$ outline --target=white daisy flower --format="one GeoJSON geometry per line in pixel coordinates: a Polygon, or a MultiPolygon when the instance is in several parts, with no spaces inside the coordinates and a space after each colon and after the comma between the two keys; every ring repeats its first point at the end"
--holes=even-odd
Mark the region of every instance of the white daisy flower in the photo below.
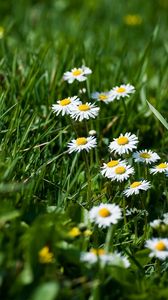
{"type": "Polygon", "coordinates": [[[98,262],[98,261],[100,262],[109,260],[108,259],[108,254],[106,254],[105,250],[100,248],[100,249],[91,248],[89,252],[82,252],[81,255],[81,261],[91,264],[94,264],[98,262]]]}
{"type": "Polygon", "coordinates": [[[139,192],[142,190],[145,191],[151,188],[151,186],[150,182],[146,181],[147,180],[143,180],[141,181],[136,181],[131,184],[123,193],[126,197],[128,197],[134,194],[136,195],[140,193],[139,192]]]}
{"type": "Polygon", "coordinates": [[[82,103],[76,106],[71,107],[71,109],[70,113],[72,118],[76,120],[82,121],[83,119],[87,119],[94,118],[98,115],[100,108],[95,106],[94,104],[88,103],[82,104],[82,103]]]}
{"type": "Polygon", "coordinates": [[[101,174],[108,178],[109,178],[109,175],[110,177],[112,173],[113,175],[113,171],[115,167],[120,165],[121,164],[125,164],[126,166],[126,161],[124,160],[119,159],[117,160],[111,160],[107,163],[103,163],[103,166],[101,168],[101,174]]]}
{"type": "Polygon", "coordinates": [[[162,220],[160,219],[155,219],[157,220],[152,220],[154,221],[150,222],[150,226],[155,229],[159,228],[162,223],[162,220]]]}
{"type": "Polygon", "coordinates": [[[114,99],[114,98],[110,92],[94,92],[91,94],[91,98],[96,100],[99,101],[103,102],[107,104],[113,101],[114,99]]]}
{"type": "Polygon", "coordinates": [[[111,152],[115,151],[115,154],[117,154],[121,155],[126,153],[127,154],[137,148],[138,139],[136,135],[135,134],[127,133],[123,134],[125,135],[121,134],[118,138],[114,138],[112,142],[110,143],[109,148],[111,152]]]}
{"type": "Polygon", "coordinates": [[[168,172],[168,163],[166,162],[162,163],[158,164],[160,165],[155,165],[154,167],[150,169],[150,173],[156,175],[154,174],[160,173],[164,173],[168,172]]]}
{"type": "Polygon", "coordinates": [[[135,151],[137,152],[133,153],[133,157],[135,161],[135,162],[139,163],[140,162],[148,164],[154,163],[161,158],[159,156],[157,153],[150,150],[142,150],[140,151],[135,151]]]}
{"type": "Polygon", "coordinates": [[[90,130],[88,134],[90,135],[88,136],[96,136],[97,134],[98,133],[94,130],[90,130]]]}
{"type": "Polygon", "coordinates": [[[114,254],[111,254],[111,260],[110,265],[121,267],[128,268],[130,266],[130,262],[129,262],[128,258],[122,255],[120,254],[122,253],[114,252],[114,254]]]}
{"type": "Polygon", "coordinates": [[[124,165],[126,164],[121,165],[120,163],[120,165],[114,168],[113,169],[111,173],[109,174],[108,179],[109,177],[112,181],[116,181],[114,180],[121,182],[128,179],[130,176],[134,174],[134,168],[133,168],[129,165],[124,165]]]}
{"type": "Polygon", "coordinates": [[[123,256],[119,253],[116,252],[112,253],[106,253],[105,250],[101,249],[95,249],[91,248],[89,252],[82,252],[81,257],[81,261],[86,263],[93,264],[97,263],[98,262],[103,265],[108,265],[120,267],[127,268],[130,266],[130,263],[127,257],[123,256]]]}
{"type": "Polygon", "coordinates": [[[103,204],[103,203],[98,206],[94,206],[90,211],[89,214],[90,220],[98,225],[98,227],[108,227],[112,225],[112,224],[116,224],[118,221],[118,220],[122,218],[122,215],[121,210],[119,206],[114,204],[103,204]]]}
{"type": "Polygon", "coordinates": [[[70,153],[75,152],[79,152],[83,150],[86,150],[88,152],[93,148],[95,148],[97,144],[96,140],[97,139],[91,136],[89,137],[80,137],[76,139],[74,139],[69,143],[68,144],[68,149],[69,147],[68,152],[70,153]]]}
{"type": "Polygon", "coordinates": [[[81,103],[80,99],[76,96],[72,97],[69,97],[62,100],[58,100],[57,103],[58,104],[54,104],[52,105],[52,109],[56,114],[57,115],[62,114],[63,117],[65,114],[69,114],[71,110],[72,106],[77,105],[81,103]]]}
{"type": "Polygon", "coordinates": [[[150,249],[151,251],[151,252],[149,256],[152,257],[156,257],[162,260],[166,259],[168,256],[168,239],[166,238],[152,238],[154,239],[147,240],[145,246],[145,247],[150,249]]]}
{"type": "Polygon", "coordinates": [[[139,215],[143,216],[144,215],[148,216],[148,214],[147,210],[144,210],[138,209],[134,207],[135,208],[126,209],[126,215],[128,216],[135,215],[139,215]]]}
{"type": "Polygon", "coordinates": [[[83,66],[80,68],[74,68],[70,71],[64,73],[63,78],[66,81],[71,84],[75,79],[79,81],[80,82],[85,81],[87,79],[86,75],[88,75],[92,73],[91,69],[87,68],[89,67],[83,66]]]}
{"type": "Polygon", "coordinates": [[[168,225],[168,213],[164,213],[163,216],[163,222],[168,225]]]}
{"type": "Polygon", "coordinates": [[[134,86],[133,86],[129,84],[122,84],[122,85],[114,87],[110,92],[111,92],[111,97],[112,95],[113,99],[117,99],[118,101],[121,97],[126,98],[124,97],[129,97],[130,95],[131,94],[135,92],[135,90],[134,86]]]}

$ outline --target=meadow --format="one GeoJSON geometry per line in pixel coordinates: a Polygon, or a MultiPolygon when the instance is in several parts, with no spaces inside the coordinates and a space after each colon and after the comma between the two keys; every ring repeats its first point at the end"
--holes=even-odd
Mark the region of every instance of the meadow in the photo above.
{"type": "Polygon", "coordinates": [[[131,300],[168,299],[168,162],[168,106],[167,102],[168,88],[168,41],[167,37],[168,21],[168,0],[129,1],[101,0],[35,0],[9,0],[0,2],[0,134],[1,138],[0,157],[0,295],[3,300],[54,300],[58,299],[86,300],[131,300]]]}

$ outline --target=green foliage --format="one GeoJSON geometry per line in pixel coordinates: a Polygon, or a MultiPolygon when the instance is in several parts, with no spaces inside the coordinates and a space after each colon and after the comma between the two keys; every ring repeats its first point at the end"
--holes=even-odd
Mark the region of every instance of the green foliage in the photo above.
{"type": "MultiPolygon", "coordinates": [[[[0,282],[0,292],[2,299],[31,300],[45,299],[49,300],[62,299],[85,300],[114,299],[126,300],[167,299],[168,270],[167,260],[158,262],[149,256],[150,251],[143,248],[147,239],[158,235],[149,225],[150,221],[160,217],[168,211],[167,178],[162,174],[153,176],[140,165],[134,167],[138,177],[152,181],[152,189],[142,197],[128,198],[125,204],[123,194],[124,184],[115,183],[105,179],[100,173],[100,167],[111,158],[108,149],[109,143],[121,133],[130,132],[139,135],[139,149],[155,149],[165,162],[168,149],[167,121],[168,117],[167,94],[168,58],[168,45],[166,37],[168,22],[167,16],[168,0],[160,0],[122,1],[102,0],[98,1],[58,0],[15,1],[9,0],[0,2],[0,136],[1,140],[0,151],[0,282]],[[100,113],[97,119],[81,123],[73,123],[69,117],[56,116],[50,107],[59,99],[76,95],[90,102],[90,93],[94,91],[105,91],[123,83],[129,83],[135,85],[136,93],[123,101],[115,101],[108,105],[100,102],[100,113]],[[108,236],[107,229],[99,228],[89,222],[89,212],[90,208],[101,203],[116,203],[125,210],[125,206],[131,208],[133,203],[138,210],[146,209],[148,213],[147,220],[143,213],[127,216],[117,224],[112,236],[108,236]],[[97,264],[91,265],[81,261],[81,253],[88,251],[92,248],[105,248],[109,248],[110,252],[119,251],[130,260],[130,268],[97,264]],[[85,136],[91,128],[97,131],[98,148],[87,156],[67,153],[67,143],[78,135],[85,136]],[[84,64],[93,70],[87,82],[68,84],[62,80],[63,73],[84,64]],[[128,24],[125,16],[138,14],[141,20],[139,24],[128,24]],[[72,235],[72,230],[76,226],[78,231],[76,235],[72,235]],[[78,91],[83,88],[87,89],[84,95],[78,91]]],[[[167,228],[162,228],[161,237],[167,237],[167,228]]],[[[133,163],[130,156],[128,162],[133,163]]]]}

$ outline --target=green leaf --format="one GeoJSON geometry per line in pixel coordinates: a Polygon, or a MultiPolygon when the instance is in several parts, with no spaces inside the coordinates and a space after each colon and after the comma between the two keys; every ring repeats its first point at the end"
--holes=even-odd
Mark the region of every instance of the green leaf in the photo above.
{"type": "Polygon", "coordinates": [[[168,123],[167,122],[164,118],[160,113],[158,110],[157,110],[146,100],[147,103],[150,109],[159,121],[163,124],[166,129],[168,129],[168,123]]]}
{"type": "Polygon", "coordinates": [[[20,216],[20,215],[19,211],[15,210],[14,211],[8,212],[4,212],[4,213],[0,215],[0,225],[2,222],[2,224],[6,222],[16,218],[20,216]]]}
{"type": "Polygon", "coordinates": [[[40,299],[54,300],[58,294],[59,288],[58,284],[57,283],[53,281],[52,283],[52,281],[50,282],[44,283],[37,287],[37,288],[33,294],[31,298],[31,300],[42,300],[40,299]]]}
{"type": "Polygon", "coordinates": [[[21,284],[25,285],[30,284],[33,280],[33,275],[31,267],[29,263],[26,263],[23,270],[20,274],[18,278],[18,280],[21,284]]]}

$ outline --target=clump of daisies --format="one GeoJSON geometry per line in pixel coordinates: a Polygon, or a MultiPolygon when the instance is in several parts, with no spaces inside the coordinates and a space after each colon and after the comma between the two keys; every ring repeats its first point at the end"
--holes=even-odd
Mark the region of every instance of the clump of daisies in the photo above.
{"type": "Polygon", "coordinates": [[[63,78],[66,81],[70,84],[71,84],[75,81],[74,80],[80,81],[78,82],[82,82],[86,80],[87,80],[87,75],[91,74],[92,72],[93,71],[89,68],[83,65],[83,66],[79,68],[74,68],[70,70],[72,71],[68,71],[64,73],[63,78]]]}
{"type": "Polygon", "coordinates": [[[106,163],[103,163],[103,166],[101,168],[101,174],[108,178],[111,178],[109,177],[113,174],[114,168],[120,165],[122,165],[126,164],[126,161],[124,160],[120,160],[122,159],[114,160],[112,159],[106,163]]]}

